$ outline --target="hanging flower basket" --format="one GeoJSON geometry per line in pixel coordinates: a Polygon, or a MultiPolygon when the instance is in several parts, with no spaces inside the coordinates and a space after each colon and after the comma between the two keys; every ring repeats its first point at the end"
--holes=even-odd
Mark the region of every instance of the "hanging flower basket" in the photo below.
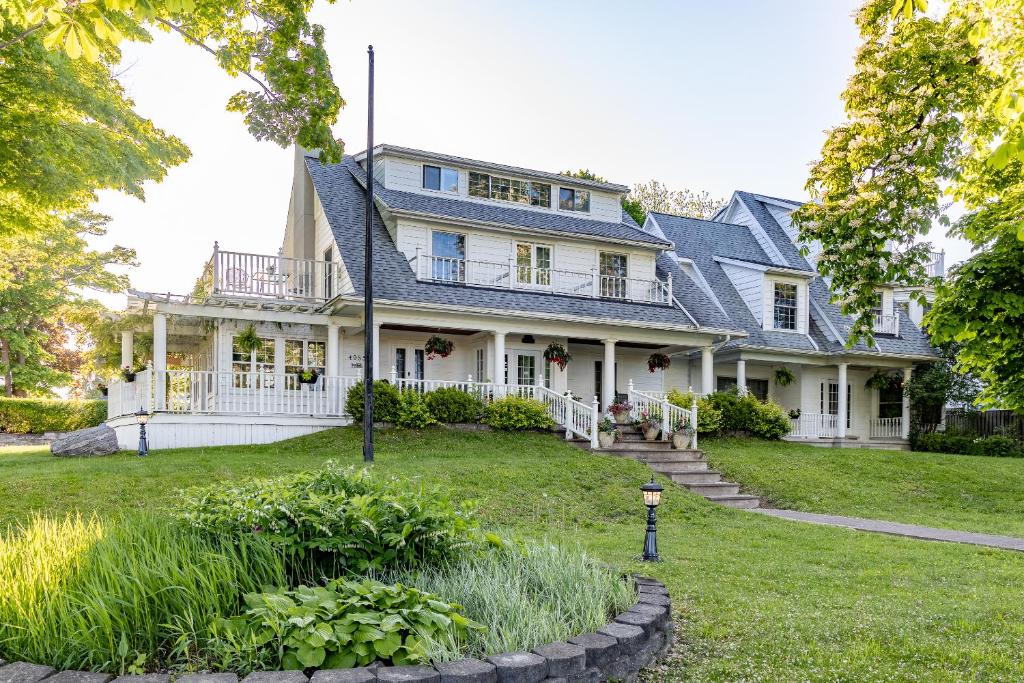
{"type": "Polygon", "coordinates": [[[234,342],[239,351],[247,354],[252,352],[261,346],[261,340],[253,324],[250,324],[234,337],[234,342]]]}
{"type": "Polygon", "coordinates": [[[428,360],[432,360],[438,357],[445,358],[449,356],[454,351],[454,343],[450,340],[443,338],[438,335],[434,335],[427,340],[424,347],[428,360]]]}
{"type": "Polygon", "coordinates": [[[567,351],[565,347],[558,343],[552,342],[547,347],[543,353],[545,361],[557,364],[560,369],[564,371],[567,365],[572,359],[571,354],[567,351]]]}
{"type": "Polygon", "coordinates": [[[652,353],[648,360],[648,366],[649,372],[653,373],[657,370],[667,370],[670,366],[671,360],[666,354],[660,353],[652,353]]]}
{"type": "Polygon", "coordinates": [[[318,381],[319,377],[317,370],[313,369],[304,370],[298,374],[299,383],[308,384],[314,384],[318,381]]]}
{"type": "Polygon", "coordinates": [[[902,380],[898,376],[879,371],[876,371],[865,383],[865,387],[869,389],[884,390],[897,388],[902,384],[902,380]]]}
{"type": "Polygon", "coordinates": [[[774,376],[776,385],[785,387],[793,383],[796,379],[793,371],[786,367],[781,367],[776,370],[774,376]]]}

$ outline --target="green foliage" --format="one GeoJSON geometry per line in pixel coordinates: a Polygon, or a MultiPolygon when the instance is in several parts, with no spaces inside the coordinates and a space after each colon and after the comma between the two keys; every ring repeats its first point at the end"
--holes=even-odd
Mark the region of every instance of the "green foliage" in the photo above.
{"type": "MultiPolygon", "coordinates": [[[[706,397],[699,397],[697,401],[698,408],[697,429],[699,435],[715,434],[722,429],[722,412],[706,397]]],[[[672,389],[666,397],[667,402],[687,410],[691,408],[693,400],[693,394],[689,392],[682,392],[677,389],[672,389]]]]}
{"type": "Polygon", "coordinates": [[[787,367],[782,367],[775,370],[774,379],[776,384],[783,387],[788,386],[793,383],[796,379],[795,375],[792,370],[787,367]]]}
{"type": "MultiPolygon", "coordinates": [[[[399,417],[400,405],[400,394],[397,388],[384,380],[375,380],[373,384],[374,392],[374,421],[396,423],[399,417]]],[[[364,398],[364,384],[361,380],[350,388],[347,395],[345,407],[346,411],[353,420],[362,423],[365,409],[364,398]]]]}
{"type": "Polygon", "coordinates": [[[886,371],[876,370],[865,382],[865,388],[872,389],[880,391],[898,387],[902,384],[902,379],[898,376],[886,371]]]}
{"type": "Polygon", "coordinates": [[[971,377],[956,370],[957,358],[959,354],[959,345],[954,344],[939,347],[940,360],[932,364],[915,366],[911,380],[905,388],[910,400],[914,419],[921,425],[937,425],[941,420],[943,406],[948,405],[966,407],[972,405],[979,391],[978,383],[971,377]]]}
{"type": "Polygon", "coordinates": [[[546,406],[541,402],[534,399],[516,396],[506,396],[492,402],[485,407],[483,422],[495,429],[506,431],[515,431],[548,429],[554,426],[554,422],[549,415],[546,406]]]}
{"type": "Polygon", "coordinates": [[[254,535],[266,539],[284,552],[289,576],[298,581],[314,581],[348,572],[364,573],[392,567],[439,561],[470,542],[476,527],[473,502],[454,503],[447,495],[395,479],[372,479],[366,471],[355,472],[328,461],[322,468],[274,479],[247,479],[230,486],[219,485],[186,491],[178,506],[178,514],[193,526],[215,537],[234,538],[254,535]]]}
{"type": "Polygon", "coordinates": [[[593,632],[635,603],[635,588],[631,582],[578,549],[561,547],[547,543],[529,543],[524,545],[491,548],[436,567],[428,567],[399,575],[398,580],[464,605],[466,616],[488,628],[469,630],[461,649],[443,641],[432,642],[431,658],[442,661],[467,657],[482,657],[508,651],[529,651],[540,645],[565,640],[581,633],[593,632]]]}
{"type": "Polygon", "coordinates": [[[96,400],[69,400],[0,398],[0,432],[21,433],[66,432],[99,425],[106,420],[107,406],[106,401],[96,400]]]}
{"type": "MultiPolygon", "coordinates": [[[[779,439],[790,431],[791,425],[788,416],[782,407],[774,403],[762,402],[751,394],[740,395],[736,388],[729,391],[712,393],[702,399],[707,408],[699,401],[698,408],[698,433],[706,433],[721,431],[727,433],[748,433],[753,436],[766,439],[779,439]],[[702,424],[702,414],[706,411],[709,415],[702,424]]],[[[669,402],[682,407],[688,407],[691,396],[674,390],[668,397],[669,402]]]]}
{"type": "Polygon", "coordinates": [[[475,396],[456,387],[442,387],[428,393],[425,398],[427,407],[434,418],[441,423],[474,423],[480,418],[482,411],[482,402],[475,396]]]}
{"type": "Polygon", "coordinates": [[[791,424],[788,414],[780,405],[770,402],[757,402],[756,408],[752,411],[747,424],[747,429],[751,435],[762,439],[777,440],[788,434],[791,429],[791,424]]]}
{"type": "Polygon", "coordinates": [[[256,329],[254,324],[251,323],[234,336],[233,343],[242,353],[250,353],[256,350],[262,346],[263,341],[256,329]]]}
{"type": "Polygon", "coordinates": [[[398,414],[394,423],[399,427],[413,429],[423,429],[438,422],[433,416],[422,394],[412,389],[405,389],[401,394],[399,398],[398,414]]]}
{"type": "Polygon", "coordinates": [[[214,539],[184,526],[146,515],[107,522],[71,516],[60,519],[41,517],[0,537],[0,638],[5,658],[48,664],[57,668],[124,672],[135,666],[152,670],[188,666],[186,655],[173,647],[182,635],[192,640],[209,638],[208,629],[216,620],[239,613],[242,594],[285,579],[278,553],[261,539],[246,536],[214,539]]]}
{"type": "Polygon", "coordinates": [[[245,614],[224,622],[224,637],[211,645],[220,658],[233,660],[242,674],[257,668],[297,670],[313,667],[341,669],[367,665],[375,661],[396,665],[427,663],[427,648],[434,642],[458,644],[465,640],[468,630],[482,628],[462,615],[460,605],[446,603],[436,596],[399,584],[389,585],[365,578],[361,581],[335,580],[324,586],[299,586],[292,590],[278,588],[268,592],[247,594],[245,614]]]}
{"type": "Polygon", "coordinates": [[[912,450],[919,451],[997,457],[1024,457],[1024,447],[1012,438],[1000,435],[996,435],[985,437],[977,437],[952,433],[936,432],[912,434],[911,439],[912,450]]]}

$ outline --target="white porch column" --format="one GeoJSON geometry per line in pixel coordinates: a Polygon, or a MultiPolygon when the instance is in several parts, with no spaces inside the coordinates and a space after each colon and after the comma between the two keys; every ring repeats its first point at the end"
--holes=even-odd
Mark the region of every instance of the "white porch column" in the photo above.
{"type": "Polygon", "coordinates": [[[503,331],[495,331],[493,334],[493,345],[494,353],[492,371],[492,381],[496,384],[502,385],[505,384],[505,341],[506,333],[503,331]]]}
{"type": "Polygon", "coordinates": [[[134,335],[132,330],[126,330],[121,332],[121,366],[126,367],[133,368],[133,357],[134,335]]]}
{"type": "Polygon", "coordinates": [[[736,371],[737,387],[740,394],[744,396],[747,392],[747,387],[745,367],[745,361],[741,359],[738,359],[736,365],[736,371]]]}
{"type": "Polygon", "coordinates": [[[604,345],[604,358],[602,368],[602,392],[601,401],[604,412],[607,412],[610,405],[614,402],[616,390],[615,383],[615,345],[618,340],[610,339],[602,340],[604,345]]]}
{"type": "Polygon", "coordinates": [[[339,375],[339,364],[338,341],[339,326],[334,323],[328,323],[327,328],[326,355],[326,365],[325,372],[328,377],[334,377],[339,375]]]}
{"type": "Polygon", "coordinates": [[[838,396],[837,437],[841,439],[846,437],[846,429],[848,405],[847,404],[847,371],[848,367],[846,363],[840,363],[838,366],[838,376],[837,381],[838,385],[838,396]]]}
{"type": "Polygon", "coordinates": [[[167,362],[166,353],[166,328],[167,324],[166,313],[155,313],[153,317],[153,341],[152,345],[153,355],[153,367],[156,376],[154,410],[164,410],[167,362]]]}
{"type": "Polygon", "coordinates": [[[910,401],[910,397],[907,388],[912,378],[913,366],[903,369],[902,415],[901,426],[901,438],[905,440],[909,439],[911,418],[910,412],[911,408],[910,401]]]}
{"type": "Polygon", "coordinates": [[[375,322],[372,329],[372,347],[373,361],[372,366],[374,381],[382,379],[380,371],[380,337],[381,323],[377,323],[375,322]]]}
{"type": "Polygon", "coordinates": [[[713,392],[714,372],[713,368],[714,356],[712,347],[708,346],[701,349],[701,395],[707,395],[713,392]]]}

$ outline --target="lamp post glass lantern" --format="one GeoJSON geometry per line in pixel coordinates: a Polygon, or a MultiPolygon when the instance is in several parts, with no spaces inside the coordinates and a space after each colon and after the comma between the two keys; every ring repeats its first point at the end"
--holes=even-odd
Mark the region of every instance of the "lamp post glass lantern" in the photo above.
{"type": "Polygon", "coordinates": [[[148,442],[146,432],[146,425],[150,416],[143,406],[135,415],[140,428],[139,437],[138,455],[141,457],[148,455],[148,442]]]}
{"type": "Polygon", "coordinates": [[[663,487],[656,482],[652,476],[651,481],[644,484],[640,487],[647,510],[647,526],[642,558],[643,561],[659,561],[656,534],[656,509],[660,504],[663,487]]]}

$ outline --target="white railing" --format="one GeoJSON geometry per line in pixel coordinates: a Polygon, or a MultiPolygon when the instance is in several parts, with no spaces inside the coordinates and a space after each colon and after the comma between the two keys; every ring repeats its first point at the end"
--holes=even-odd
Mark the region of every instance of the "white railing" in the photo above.
{"type": "Polygon", "coordinates": [[[216,244],[213,255],[204,275],[210,279],[204,285],[209,295],[220,296],[236,296],[249,298],[323,301],[341,293],[340,268],[337,262],[227,251],[220,250],[216,244]]]}
{"type": "Polygon", "coordinates": [[[938,252],[930,252],[930,260],[925,265],[925,272],[928,277],[944,277],[944,261],[945,255],[943,251],[938,252]]]}
{"type": "Polygon", "coordinates": [[[133,381],[128,382],[121,379],[112,381],[108,388],[108,398],[107,409],[109,418],[133,414],[142,409],[150,410],[152,398],[150,388],[151,370],[144,370],[136,373],[133,381]]]}
{"type": "Polygon", "coordinates": [[[689,409],[670,403],[663,392],[651,392],[634,390],[632,379],[628,384],[627,400],[633,406],[630,414],[633,419],[639,419],[645,411],[649,416],[661,417],[661,438],[667,440],[676,424],[688,424],[692,429],[690,440],[690,448],[697,449],[697,432],[696,428],[698,411],[696,395],[690,390],[692,401],[689,409]]]}
{"type": "Polygon", "coordinates": [[[538,386],[521,384],[499,384],[487,382],[475,382],[470,375],[467,380],[444,380],[397,378],[393,367],[391,377],[391,383],[397,387],[400,391],[408,389],[423,394],[442,388],[455,388],[475,396],[481,400],[485,405],[496,399],[514,395],[524,398],[537,398],[538,386]]]}
{"type": "Polygon", "coordinates": [[[671,274],[666,281],[618,277],[566,270],[518,265],[513,259],[506,263],[471,260],[426,254],[418,249],[410,264],[419,280],[477,286],[549,292],[557,294],[603,298],[645,303],[671,304],[673,300],[671,274]]]}
{"type": "Polygon", "coordinates": [[[899,336],[899,315],[894,315],[875,314],[873,321],[873,330],[880,334],[887,334],[899,336]]]}
{"type": "Polygon", "coordinates": [[[902,438],[902,429],[903,417],[893,417],[891,418],[875,418],[870,421],[870,438],[902,438]]]}
{"type": "Polygon", "coordinates": [[[535,391],[535,397],[547,405],[549,414],[556,423],[564,427],[567,441],[575,436],[589,440],[592,448],[598,448],[598,432],[599,414],[596,396],[589,405],[573,398],[569,395],[561,394],[542,386],[536,386],[535,391]]]}
{"type": "Polygon", "coordinates": [[[803,413],[797,418],[791,418],[792,428],[789,436],[806,437],[820,437],[833,438],[837,436],[838,430],[838,416],[830,414],[817,414],[803,413]]]}

